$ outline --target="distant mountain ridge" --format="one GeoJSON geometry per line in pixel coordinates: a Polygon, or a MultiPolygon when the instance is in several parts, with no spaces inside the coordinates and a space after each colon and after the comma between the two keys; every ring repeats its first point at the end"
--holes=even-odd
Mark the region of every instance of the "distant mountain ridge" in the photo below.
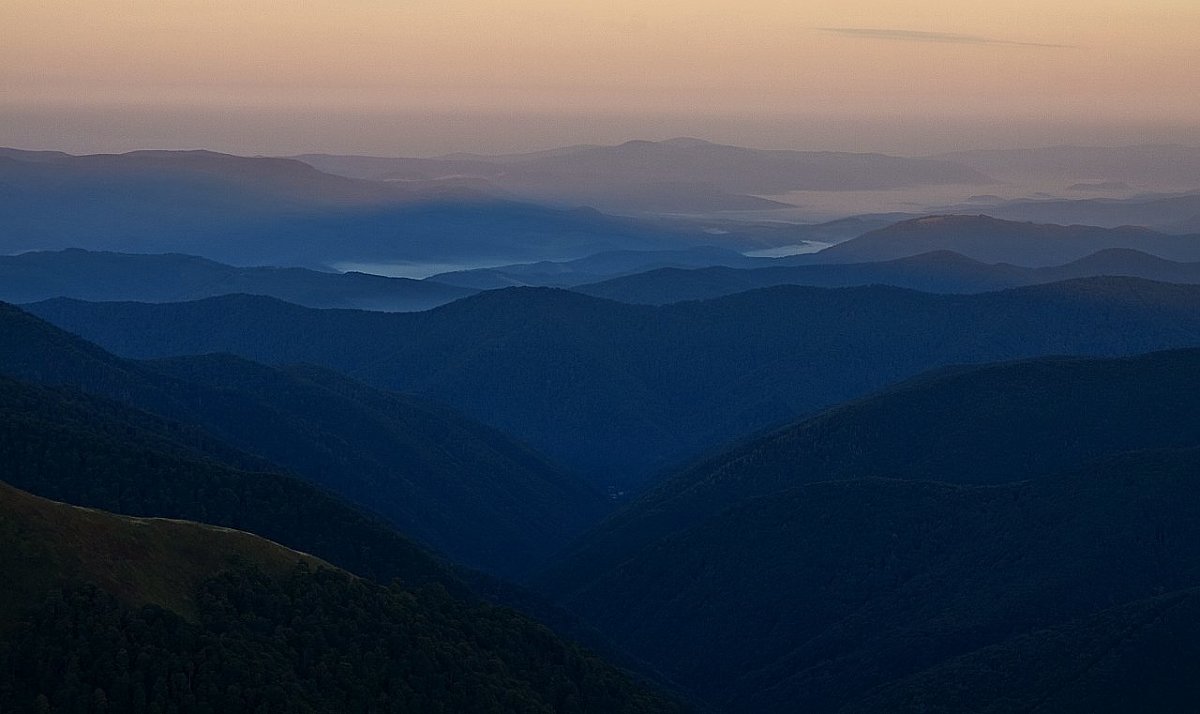
{"type": "Polygon", "coordinates": [[[427,281],[483,290],[511,287],[568,287],[592,282],[616,275],[636,273],[669,265],[675,267],[707,267],[713,265],[755,266],[769,264],[771,259],[751,258],[731,249],[712,246],[699,246],[686,250],[664,251],[626,251],[602,253],[570,261],[523,264],[440,273],[429,277],[427,281]]]}
{"type": "Polygon", "coordinates": [[[781,285],[804,285],[818,287],[847,287],[880,284],[938,293],[975,293],[1089,277],[1120,276],[1183,284],[1200,284],[1200,262],[1186,263],[1174,262],[1128,248],[1108,248],[1064,265],[1036,268],[1025,268],[1008,264],[987,264],[948,250],[871,263],[824,264],[753,268],[713,267],[688,269],[664,268],[573,287],[575,291],[602,298],[640,304],[668,304],[688,300],[706,300],[749,290],[781,285]]]}
{"type": "Polygon", "coordinates": [[[283,265],[317,267],[343,263],[511,263],[524,260],[571,259],[609,250],[678,248],[704,242],[704,234],[607,216],[593,210],[563,210],[509,200],[458,185],[458,181],[380,182],[331,175],[297,160],[197,152],[148,151],[96,156],[46,155],[7,150],[0,158],[0,253],[71,248],[138,253],[186,253],[238,265],[283,265]]]}
{"type": "Polygon", "coordinates": [[[332,307],[392,311],[426,310],[476,292],[436,282],[354,273],[331,273],[298,268],[239,268],[192,256],[176,254],[146,255],[87,251],[75,248],[54,252],[35,252],[12,256],[0,256],[0,299],[12,303],[34,302],[59,296],[94,301],[176,302],[237,293],[271,296],[308,307],[332,307]]]}
{"type": "Polygon", "coordinates": [[[707,212],[727,210],[767,210],[788,205],[760,197],[802,190],[874,190],[935,184],[986,184],[992,181],[983,174],[950,161],[904,158],[875,154],[748,149],[693,139],[675,139],[663,141],[632,141],[612,146],[586,145],[525,154],[499,156],[461,155],[429,159],[309,155],[295,157],[323,170],[347,176],[392,181],[419,181],[449,177],[469,177],[487,181],[507,192],[533,200],[592,205],[610,210],[659,212],[668,211],[707,212]]]}
{"type": "Polygon", "coordinates": [[[1167,235],[1143,228],[1129,227],[1108,229],[1085,225],[1036,224],[1001,220],[984,215],[940,215],[899,222],[889,227],[869,232],[821,251],[816,258],[822,262],[875,262],[913,256],[934,251],[948,250],[985,263],[1006,263],[1029,267],[1041,267],[1059,265],[1081,259],[1104,249],[1119,248],[1136,250],[1174,261],[1200,262],[1200,235],[1188,236],[1167,235]]]}
{"type": "Polygon", "coordinates": [[[1101,198],[1072,200],[1047,198],[1007,201],[988,208],[989,212],[999,218],[1020,221],[1081,224],[1112,228],[1128,226],[1141,226],[1172,235],[1190,235],[1198,233],[1196,220],[1200,215],[1200,193],[1194,191],[1182,194],[1141,196],[1123,199],[1107,199],[1101,198]]]}
{"type": "Polygon", "coordinates": [[[939,154],[930,158],[960,163],[1002,180],[1014,180],[1031,177],[1044,180],[1069,181],[1118,181],[1144,186],[1172,185],[1178,188],[1197,188],[1197,178],[1200,174],[1200,147],[1174,144],[1148,144],[1116,147],[1082,146],[1057,146],[1023,149],[969,150],[939,154]]]}

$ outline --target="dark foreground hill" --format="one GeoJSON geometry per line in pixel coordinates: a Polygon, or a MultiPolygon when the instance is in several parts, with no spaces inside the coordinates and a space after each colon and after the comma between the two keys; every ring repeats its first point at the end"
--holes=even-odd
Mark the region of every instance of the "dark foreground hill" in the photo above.
{"type": "Polygon", "coordinates": [[[315,555],[344,569],[385,583],[398,578],[409,584],[438,583],[458,588],[449,568],[416,544],[342,500],[299,479],[260,469],[243,469],[226,465],[230,451],[194,428],[71,390],[40,387],[0,377],[0,461],[4,481],[42,497],[129,515],[193,520],[246,531],[315,555]]]}
{"type": "Polygon", "coordinates": [[[1062,354],[1109,357],[1200,344],[1200,287],[1161,284],[1132,279],[1096,278],[975,295],[932,295],[882,286],[836,290],[780,286],[707,301],[655,307],[620,304],[553,289],[513,289],[483,293],[425,313],[401,314],[311,310],[264,298],[239,296],[178,304],[88,303],[59,300],[29,306],[29,310],[125,356],[145,358],[224,351],[270,364],[311,363],[339,370],[376,386],[423,395],[448,404],[521,439],[601,485],[644,485],[655,471],[743,435],[870,392],[938,366],[1062,354]]]}
{"type": "Polygon", "coordinates": [[[143,363],[121,359],[13,307],[0,305],[0,373],[53,385],[69,385],[200,429],[216,441],[260,458],[256,464],[218,455],[226,464],[243,468],[287,470],[382,516],[397,528],[461,562],[496,573],[517,574],[542,560],[602,515],[606,500],[587,484],[560,471],[520,444],[449,410],[418,400],[380,391],[317,368],[274,369],[231,357],[212,356],[143,363]]]}
{"type": "Polygon", "coordinates": [[[1126,455],[1061,475],[997,486],[970,486],[914,481],[864,479],[816,483],[737,502],[699,523],[646,546],[617,566],[594,574],[568,602],[616,640],[734,712],[836,712],[858,703],[862,711],[891,711],[901,702],[918,712],[922,701],[943,702],[935,711],[1023,711],[1036,709],[1045,695],[1060,705],[1047,711],[1119,711],[1145,694],[1164,711],[1188,711],[1195,689],[1190,677],[1154,674],[1194,670],[1200,650],[1171,634],[1145,599],[1200,585],[1200,530],[1193,515],[1200,502],[1200,452],[1193,450],[1126,455]],[[1133,672],[1146,672],[1162,689],[1150,692],[1133,672]],[[1103,611],[1127,604],[1134,612],[1104,617],[1103,611]],[[1086,657],[1101,667],[1090,671],[1086,657]]]}
{"type": "Polygon", "coordinates": [[[477,292],[439,283],[356,273],[322,272],[300,268],[234,267],[190,255],[170,254],[143,255],[70,249],[56,252],[34,252],[13,256],[0,256],[0,299],[17,304],[61,297],[98,301],[174,302],[231,294],[267,295],[309,307],[404,311],[425,310],[477,292]]]}
{"type": "Polygon", "coordinates": [[[7,583],[0,604],[0,708],[7,712],[84,711],[278,712],[413,711],[548,712],[671,711],[673,706],[634,685],[620,673],[510,611],[456,600],[441,589],[386,589],[324,566],[322,562],[244,533],[177,521],[131,519],[46,501],[0,484],[0,559],[7,583]]]}
{"type": "Polygon", "coordinates": [[[717,266],[693,269],[664,268],[573,287],[575,291],[597,297],[639,304],[667,304],[689,300],[705,300],[755,289],[783,285],[802,285],[818,287],[840,287],[887,285],[937,293],[975,293],[1082,278],[1105,276],[1126,276],[1171,283],[1200,284],[1200,262],[1184,263],[1170,261],[1134,250],[1113,248],[1060,266],[1027,268],[1006,264],[986,264],[949,251],[941,251],[874,263],[862,263],[743,268],[717,266]]]}

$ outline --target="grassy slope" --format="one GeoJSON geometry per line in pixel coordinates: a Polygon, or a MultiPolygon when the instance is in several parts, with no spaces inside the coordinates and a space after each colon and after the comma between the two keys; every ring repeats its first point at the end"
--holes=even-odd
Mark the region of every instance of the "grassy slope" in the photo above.
{"type": "Polygon", "coordinates": [[[282,577],[302,561],[314,567],[330,567],[321,560],[240,531],[173,519],[128,517],[38,498],[0,481],[0,569],[6,574],[2,615],[6,619],[41,592],[73,582],[95,584],[131,606],[152,604],[185,616],[194,616],[199,585],[226,570],[235,558],[254,565],[267,573],[282,577]]]}

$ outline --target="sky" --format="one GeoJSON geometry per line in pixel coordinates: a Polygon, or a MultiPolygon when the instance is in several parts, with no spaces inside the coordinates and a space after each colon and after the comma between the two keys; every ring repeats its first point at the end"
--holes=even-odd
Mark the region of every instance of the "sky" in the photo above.
{"type": "Polygon", "coordinates": [[[0,145],[87,150],[190,146],[264,153],[317,150],[428,154],[459,149],[504,151],[566,143],[693,134],[750,145],[813,144],[795,148],[893,149],[900,153],[1019,143],[1178,141],[1200,143],[1200,3],[1195,0],[904,0],[736,0],[87,0],[3,0],[0,11],[0,145]]]}

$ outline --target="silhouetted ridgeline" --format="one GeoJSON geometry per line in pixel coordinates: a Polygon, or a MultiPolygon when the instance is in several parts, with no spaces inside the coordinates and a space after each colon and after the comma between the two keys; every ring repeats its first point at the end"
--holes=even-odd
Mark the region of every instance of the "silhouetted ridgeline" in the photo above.
{"type": "Polygon", "coordinates": [[[985,263],[1005,263],[1034,267],[1055,266],[1084,258],[1098,251],[1115,248],[1136,250],[1173,261],[1200,262],[1200,235],[1168,235],[1138,227],[1100,228],[1089,225],[1060,225],[1005,221],[985,216],[945,215],[919,218],[869,232],[821,251],[818,257],[824,262],[845,263],[891,260],[935,251],[948,250],[985,263]]]}
{"type": "Polygon", "coordinates": [[[0,377],[0,447],[5,465],[4,479],[12,485],[47,498],[134,516],[179,518],[245,530],[317,556],[357,574],[386,583],[397,578],[414,585],[436,582],[461,590],[449,568],[414,543],[345,502],[300,479],[267,471],[237,469],[213,457],[205,437],[178,423],[67,389],[49,389],[0,377]]]}
{"type": "Polygon", "coordinates": [[[0,182],[6,187],[0,201],[0,253],[71,248],[138,253],[185,253],[239,265],[323,266],[341,262],[511,263],[515,261],[577,258],[608,250],[676,248],[712,241],[700,230],[677,230],[584,210],[565,210],[500,199],[455,182],[383,182],[358,180],[323,173],[298,160],[233,156],[208,152],[141,151],[115,155],[75,156],[6,150],[0,152],[0,182]]]}
{"type": "Polygon", "coordinates": [[[359,178],[425,182],[446,177],[468,177],[525,198],[623,211],[676,212],[706,212],[732,210],[768,210],[789,205],[761,197],[803,190],[841,191],[870,190],[944,184],[991,184],[988,176],[953,161],[897,157],[880,154],[749,149],[688,138],[659,141],[631,141],[615,146],[582,145],[524,154],[493,156],[467,154],[427,159],[324,155],[307,155],[296,157],[326,172],[359,178]]]}
{"type": "Polygon", "coordinates": [[[261,458],[256,463],[221,455],[226,463],[245,468],[286,469],[385,518],[400,529],[462,562],[494,573],[517,574],[539,562],[600,516],[607,504],[601,494],[505,436],[437,405],[384,392],[316,368],[273,369],[232,357],[210,356],[144,363],[121,359],[12,307],[0,305],[0,373],[54,385],[70,385],[202,429],[209,438],[261,458]]]}
{"type": "Polygon", "coordinates": [[[569,594],[600,571],[617,565],[657,540],[700,524],[741,499],[765,496],[805,483],[864,478],[880,478],[972,484],[993,484],[1034,478],[1126,451],[1154,448],[1185,448],[1200,443],[1200,350],[1187,349],[1119,359],[1044,358],[1015,362],[941,369],[747,441],[689,465],[607,519],[578,542],[567,560],[542,578],[542,585],[559,594],[569,594]]]}
{"type": "Polygon", "coordinates": [[[835,290],[782,286],[706,301],[655,308],[620,304],[556,290],[514,289],[481,294],[425,313],[401,314],[311,310],[264,298],[238,296],[171,305],[93,304],[60,300],[31,305],[32,312],[121,354],[140,358],[225,351],[267,363],[310,363],[330,367],[377,386],[424,395],[453,406],[523,440],[599,484],[644,484],[651,473],[739,436],[869,392],[937,366],[1058,354],[1112,356],[1200,344],[1200,288],[1120,278],[1096,278],[976,295],[933,295],[880,286],[835,290]]]}
{"type": "Polygon", "coordinates": [[[1008,264],[986,264],[946,250],[881,262],[785,266],[742,269],[721,266],[695,269],[664,268],[574,287],[575,291],[597,297],[639,304],[667,304],[688,300],[709,299],[751,290],[780,285],[801,285],[819,287],[847,287],[873,285],[887,285],[937,293],[974,293],[1088,277],[1113,276],[1135,277],[1163,282],[1200,285],[1200,262],[1179,263],[1129,249],[1110,248],[1064,265],[1039,268],[1025,268],[1008,264]]]}
{"type": "Polygon", "coordinates": [[[425,310],[476,292],[439,283],[356,273],[333,273],[294,268],[239,268],[192,256],[173,254],[144,255],[70,250],[54,252],[33,252],[15,256],[0,256],[0,299],[17,304],[61,297],[100,301],[176,302],[237,293],[270,296],[311,307],[330,307],[395,311],[425,310]]]}

